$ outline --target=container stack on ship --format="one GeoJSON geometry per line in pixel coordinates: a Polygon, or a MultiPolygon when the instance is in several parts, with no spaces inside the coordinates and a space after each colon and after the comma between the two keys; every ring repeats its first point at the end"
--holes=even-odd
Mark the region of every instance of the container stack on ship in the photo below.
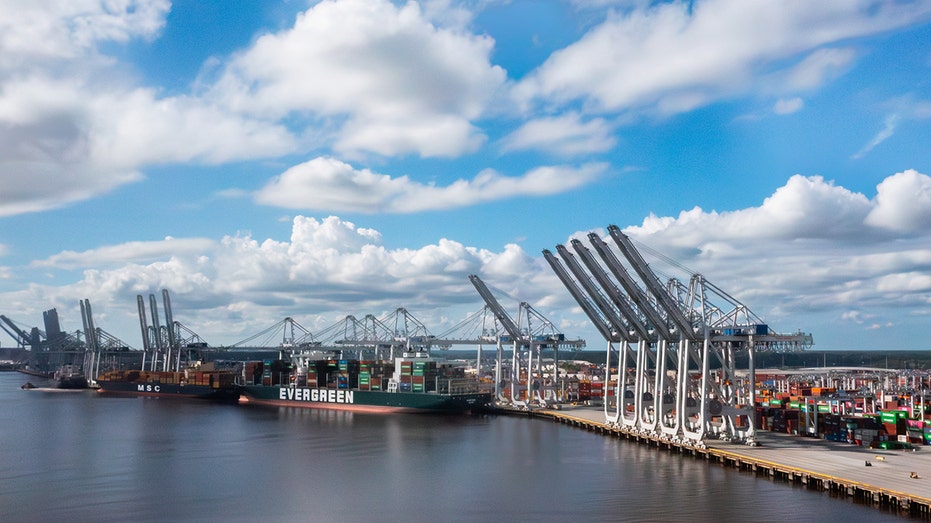
{"type": "Polygon", "coordinates": [[[483,410],[491,404],[492,394],[479,391],[479,380],[465,376],[463,368],[437,362],[425,353],[405,353],[393,361],[344,359],[329,358],[322,355],[310,358],[305,354],[295,354],[291,359],[248,363],[245,369],[240,401],[244,403],[296,407],[333,409],[369,412],[444,412],[451,413],[483,410]]]}

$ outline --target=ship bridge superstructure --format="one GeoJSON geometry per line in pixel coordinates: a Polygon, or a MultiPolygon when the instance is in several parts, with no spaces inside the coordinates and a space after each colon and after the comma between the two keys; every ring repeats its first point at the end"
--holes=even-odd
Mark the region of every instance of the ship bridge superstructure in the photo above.
{"type": "Polygon", "coordinates": [[[812,335],[803,333],[779,334],[746,306],[699,274],[691,274],[686,283],[674,277],[662,282],[629,237],[612,224],[605,239],[593,232],[587,236],[590,249],[582,240],[572,239],[569,246],[557,245],[556,253],[544,249],[543,254],[557,276],[606,341],[606,360],[617,362],[617,376],[612,375],[611,365],[606,365],[605,381],[613,386],[613,394],[607,394],[604,406],[607,423],[630,430],[699,445],[709,436],[754,443],[754,353],[761,351],[803,351],[812,345],[812,335]],[[741,350],[749,355],[746,368],[738,368],[736,355],[741,350]]]}

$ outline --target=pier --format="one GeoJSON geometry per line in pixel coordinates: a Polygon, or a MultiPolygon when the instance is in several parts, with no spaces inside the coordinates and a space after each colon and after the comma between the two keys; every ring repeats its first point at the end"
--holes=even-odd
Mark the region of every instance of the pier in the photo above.
{"type": "Polygon", "coordinates": [[[499,412],[549,420],[692,457],[759,476],[804,486],[817,491],[825,491],[898,513],[931,519],[931,450],[882,450],[794,435],[762,431],[756,433],[757,446],[711,440],[700,446],[645,432],[639,432],[607,423],[602,408],[563,406],[560,410],[544,409],[526,410],[506,409],[499,412]]]}

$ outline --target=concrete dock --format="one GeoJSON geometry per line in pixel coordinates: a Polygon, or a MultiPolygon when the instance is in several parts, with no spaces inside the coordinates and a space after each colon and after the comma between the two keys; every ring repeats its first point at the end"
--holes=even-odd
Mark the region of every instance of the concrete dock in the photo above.
{"type": "Polygon", "coordinates": [[[559,410],[541,409],[520,412],[534,417],[548,419],[609,435],[623,438],[753,473],[757,475],[804,485],[811,489],[826,490],[902,513],[931,519],[931,446],[914,450],[881,450],[801,436],[759,430],[756,436],[757,446],[753,447],[742,444],[711,440],[706,442],[703,448],[608,426],[602,408],[565,406],[559,410]]]}

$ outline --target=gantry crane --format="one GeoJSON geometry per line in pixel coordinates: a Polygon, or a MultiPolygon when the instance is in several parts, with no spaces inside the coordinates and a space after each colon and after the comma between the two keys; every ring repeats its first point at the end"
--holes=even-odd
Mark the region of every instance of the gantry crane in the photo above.
{"type": "Polygon", "coordinates": [[[609,353],[616,342],[621,346],[615,410],[604,409],[608,423],[674,440],[683,440],[699,445],[709,435],[753,443],[755,427],[752,414],[754,377],[753,354],[755,350],[802,350],[811,345],[811,334],[776,334],[745,306],[698,274],[693,274],[687,287],[675,279],[662,283],[630,240],[616,225],[607,228],[613,248],[596,233],[589,233],[588,238],[600,261],[578,240],[572,240],[575,256],[563,245],[556,246],[562,262],[548,250],[542,252],[556,274],[608,343],[609,353]],[[748,370],[736,369],[734,352],[746,349],[749,353],[748,370]],[[635,371],[631,372],[627,362],[636,359],[635,371]],[[629,348],[635,341],[636,354],[629,348]]]}
{"type": "Polygon", "coordinates": [[[526,302],[521,302],[519,306],[519,318],[517,323],[507,313],[479,276],[472,274],[469,278],[498,323],[502,326],[504,333],[497,333],[496,341],[498,369],[500,369],[503,356],[503,343],[510,343],[512,348],[512,357],[509,384],[510,398],[504,395],[504,386],[500,371],[496,372],[496,381],[495,388],[499,401],[504,401],[521,408],[530,408],[532,404],[545,405],[559,402],[559,361],[558,352],[560,347],[584,347],[584,341],[580,340],[574,341],[566,340],[565,336],[555,330],[553,324],[526,302]],[[543,347],[552,347],[554,356],[554,371],[552,376],[546,377],[543,366],[542,353],[543,347]],[[521,399],[522,392],[526,390],[526,400],[521,399]],[[526,363],[522,363],[522,356],[526,356],[526,363]],[[540,323],[540,328],[535,327],[534,323],[540,323]],[[520,326],[525,320],[526,326],[520,326]]]}

